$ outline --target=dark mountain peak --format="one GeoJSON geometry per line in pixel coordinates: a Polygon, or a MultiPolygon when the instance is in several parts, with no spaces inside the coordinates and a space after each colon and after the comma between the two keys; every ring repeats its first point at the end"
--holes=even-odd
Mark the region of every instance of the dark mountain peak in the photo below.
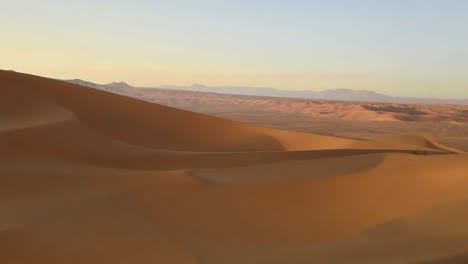
{"type": "Polygon", "coordinates": [[[329,94],[334,93],[332,94],[339,93],[352,93],[355,91],[350,89],[344,88],[338,88],[336,89],[327,89],[322,91],[322,93],[331,93],[329,94]]]}
{"type": "Polygon", "coordinates": [[[108,84],[107,85],[107,86],[120,87],[132,87],[132,86],[124,82],[113,82],[108,84]]]}
{"type": "Polygon", "coordinates": [[[70,80],[66,80],[67,82],[78,83],[92,83],[81,79],[72,79],[70,80]]]}
{"type": "Polygon", "coordinates": [[[85,86],[93,88],[97,88],[99,86],[98,84],[87,81],[80,79],[73,79],[71,80],[64,80],[67,82],[83,86],[85,86]]]}

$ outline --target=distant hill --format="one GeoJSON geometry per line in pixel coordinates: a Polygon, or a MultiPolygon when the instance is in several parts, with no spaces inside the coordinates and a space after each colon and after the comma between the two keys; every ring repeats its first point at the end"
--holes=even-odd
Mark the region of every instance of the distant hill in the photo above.
{"type": "Polygon", "coordinates": [[[94,88],[100,88],[100,86],[106,86],[104,85],[98,85],[98,84],[87,81],[86,81],[79,79],[74,79],[72,80],[65,80],[68,82],[80,85],[89,87],[94,88]]]}
{"type": "Polygon", "coordinates": [[[429,98],[394,97],[367,90],[355,90],[342,88],[336,89],[330,89],[321,91],[303,90],[284,90],[268,87],[228,86],[207,86],[199,84],[195,84],[190,86],[174,86],[170,85],[158,87],[159,88],[191,91],[212,92],[227,94],[262,96],[311,99],[324,100],[371,102],[407,103],[438,104],[468,104],[468,99],[451,99],[429,98]]]}
{"type": "Polygon", "coordinates": [[[368,102],[383,102],[394,103],[417,104],[455,104],[468,105],[468,99],[451,99],[429,98],[394,97],[367,90],[355,90],[342,88],[338,89],[330,89],[321,91],[301,90],[284,90],[268,87],[231,86],[208,86],[200,84],[194,84],[190,86],[180,86],[168,85],[150,88],[146,87],[136,88],[124,82],[115,82],[108,84],[98,84],[78,79],[73,80],[65,80],[68,82],[99,89],[124,94],[132,94],[136,92],[136,89],[163,89],[204,92],[241,95],[262,96],[275,97],[296,98],[322,100],[345,101],[368,102]]]}

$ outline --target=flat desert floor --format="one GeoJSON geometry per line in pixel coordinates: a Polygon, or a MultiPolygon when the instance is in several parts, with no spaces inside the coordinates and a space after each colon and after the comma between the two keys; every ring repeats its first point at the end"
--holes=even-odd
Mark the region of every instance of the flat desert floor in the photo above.
{"type": "Polygon", "coordinates": [[[263,127],[177,109],[60,81],[8,71],[0,71],[0,262],[9,264],[90,263],[214,263],[406,263],[410,264],[468,263],[468,153],[446,146],[427,134],[379,137],[371,140],[350,139],[263,127]]]}

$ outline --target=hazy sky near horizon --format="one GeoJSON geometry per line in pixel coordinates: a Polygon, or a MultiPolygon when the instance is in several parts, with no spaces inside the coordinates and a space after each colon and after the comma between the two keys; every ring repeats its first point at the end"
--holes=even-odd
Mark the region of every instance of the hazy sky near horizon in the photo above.
{"type": "Polygon", "coordinates": [[[165,1],[95,0],[68,1],[48,0],[0,1],[0,68],[65,79],[79,78],[101,83],[124,81],[136,86],[152,86],[164,84],[185,85],[191,84],[265,86],[287,89],[303,89],[318,90],[334,88],[368,89],[392,95],[403,96],[468,98],[468,0],[395,0],[389,1],[357,0],[325,1],[303,0],[230,0],[169,0],[165,1]]]}

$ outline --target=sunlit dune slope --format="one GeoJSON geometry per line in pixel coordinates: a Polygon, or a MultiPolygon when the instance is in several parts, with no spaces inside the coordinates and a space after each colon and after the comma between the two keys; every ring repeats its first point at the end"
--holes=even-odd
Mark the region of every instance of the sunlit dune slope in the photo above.
{"type": "Polygon", "coordinates": [[[21,124],[16,124],[21,127],[27,126],[31,127],[36,125],[38,119],[42,125],[56,125],[60,123],[67,123],[71,125],[78,122],[93,131],[110,139],[126,143],[145,147],[167,149],[206,151],[278,150],[282,148],[279,143],[267,135],[262,135],[253,127],[243,125],[227,120],[206,116],[149,103],[93,89],[54,80],[19,74],[11,72],[1,72],[3,99],[11,102],[2,108],[2,114],[10,118],[19,117],[21,124]],[[59,113],[72,113],[66,118],[54,118],[59,113]],[[14,110],[10,110],[9,104],[15,104],[14,110]],[[34,120],[27,122],[34,114],[34,120]]]}
{"type": "Polygon", "coordinates": [[[264,128],[167,107],[54,80],[12,72],[0,71],[0,262],[13,264],[80,263],[253,263],[465,263],[468,253],[468,155],[440,144],[428,135],[408,135],[382,138],[374,141],[360,141],[264,128]]]}
{"type": "Polygon", "coordinates": [[[385,143],[355,141],[324,136],[268,129],[203,115],[149,103],[89,88],[49,79],[5,71],[1,72],[3,101],[1,107],[3,142],[17,142],[11,152],[32,153],[37,152],[42,155],[79,156],[89,157],[101,155],[91,155],[97,149],[110,155],[127,155],[131,153],[147,156],[149,152],[156,150],[219,152],[274,151],[287,150],[340,149],[354,148],[361,149],[429,150],[426,145],[385,143]]]}

